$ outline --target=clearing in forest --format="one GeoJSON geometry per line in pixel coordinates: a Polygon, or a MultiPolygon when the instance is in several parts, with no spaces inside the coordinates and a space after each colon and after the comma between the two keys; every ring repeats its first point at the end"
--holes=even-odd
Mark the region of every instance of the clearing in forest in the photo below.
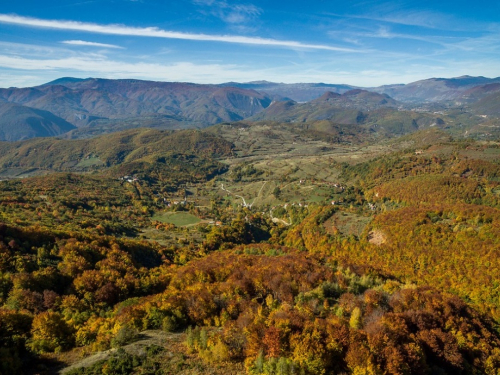
{"type": "Polygon", "coordinates": [[[160,222],[173,224],[178,227],[198,224],[202,220],[197,217],[187,212],[165,212],[163,213],[158,213],[153,216],[152,219],[160,222]]]}

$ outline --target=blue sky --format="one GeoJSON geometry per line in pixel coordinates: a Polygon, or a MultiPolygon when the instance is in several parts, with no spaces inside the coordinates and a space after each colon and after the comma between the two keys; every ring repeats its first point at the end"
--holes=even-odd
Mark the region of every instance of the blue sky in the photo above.
{"type": "Polygon", "coordinates": [[[0,87],[38,85],[63,76],[81,77],[126,78],[204,83],[241,82],[255,81],[345,83],[360,86],[375,86],[394,83],[406,83],[432,77],[453,77],[464,75],[500,77],[500,2],[496,1],[345,1],[314,0],[310,1],[275,1],[183,0],[169,1],[147,0],[39,0],[4,1],[0,9],[0,87]]]}

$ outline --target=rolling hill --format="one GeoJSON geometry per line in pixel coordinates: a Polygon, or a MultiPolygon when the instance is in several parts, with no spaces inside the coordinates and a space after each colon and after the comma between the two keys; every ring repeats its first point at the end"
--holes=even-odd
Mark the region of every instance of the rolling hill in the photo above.
{"type": "Polygon", "coordinates": [[[34,171],[39,170],[52,172],[63,171],[83,172],[88,171],[105,171],[109,175],[117,176],[136,173],[146,174],[151,168],[170,169],[170,174],[174,174],[176,169],[191,166],[202,166],[206,161],[209,165],[215,157],[228,156],[232,154],[232,144],[211,134],[193,130],[173,131],[163,131],[148,129],[134,129],[89,139],[73,140],[50,138],[36,138],[24,141],[14,142],[0,142],[0,167],[2,175],[8,177],[16,177],[16,173],[21,174],[27,171],[34,171]]]}
{"type": "Polygon", "coordinates": [[[76,128],[74,126],[63,119],[47,111],[31,108],[17,104],[0,102],[0,140],[7,141],[16,141],[36,137],[47,137],[56,136],[70,131],[76,128]]]}
{"type": "Polygon", "coordinates": [[[292,101],[278,102],[274,102],[265,110],[250,119],[257,120],[271,119],[277,121],[301,121],[330,119],[342,123],[356,123],[355,119],[359,111],[367,111],[385,107],[396,107],[398,103],[387,95],[370,92],[363,90],[355,89],[342,94],[327,91],[322,96],[307,103],[299,103],[292,101]]]}
{"type": "Polygon", "coordinates": [[[500,116],[500,88],[499,91],[493,92],[493,93],[483,97],[471,105],[471,108],[477,113],[481,115],[492,116],[496,117],[500,116]]]}
{"type": "Polygon", "coordinates": [[[464,92],[457,100],[462,101],[468,103],[472,103],[477,101],[485,97],[500,91],[500,83],[493,83],[474,87],[464,92]]]}
{"type": "Polygon", "coordinates": [[[306,103],[299,103],[291,101],[281,102],[275,102],[262,112],[248,119],[254,121],[271,121],[293,123],[313,123],[326,120],[333,123],[345,125],[355,125],[360,129],[385,136],[403,135],[421,129],[435,126],[440,127],[446,127],[446,122],[441,118],[432,114],[401,110],[399,103],[387,95],[370,92],[365,90],[355,89],[341,94],[326,91],[321,97],[306,103]]]}

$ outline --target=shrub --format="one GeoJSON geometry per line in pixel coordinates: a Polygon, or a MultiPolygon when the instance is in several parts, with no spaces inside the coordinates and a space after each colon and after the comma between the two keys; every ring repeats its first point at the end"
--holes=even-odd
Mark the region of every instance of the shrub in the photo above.
{"type": "Polygon", "coordinates": [[[127,324],[122,327],[119,330],[117,334],[111,341],[111,345],[116,348],[119,347],[123,346],[134,341],[138,338],[139,334],[137,330],[132,326],[128,324],[127,324]]]}

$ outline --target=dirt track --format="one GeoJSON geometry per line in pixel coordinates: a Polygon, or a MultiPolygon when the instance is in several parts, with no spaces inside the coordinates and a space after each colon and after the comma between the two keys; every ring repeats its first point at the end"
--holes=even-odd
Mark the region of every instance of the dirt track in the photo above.
{"type": "MultiPolygon", "coordinates": [[[[180,341],[182,334],[169,333],[159,330],[149,330],[141,332],[137,341],[122,347],[124,350],[130,354],[139,355],[143,355],[146,353],[145,348],[150,345],[154,344],[168,348],[168,342],[180,341]]],[[[87,367],[91,366],[97,362],[108,358],[118,350],[116,349],[111,349],[105,351],[97,352],[85,358],[80,360],[65,368],[58,372],[62,375],[71,370],[82,367],[87,367]]]]}

